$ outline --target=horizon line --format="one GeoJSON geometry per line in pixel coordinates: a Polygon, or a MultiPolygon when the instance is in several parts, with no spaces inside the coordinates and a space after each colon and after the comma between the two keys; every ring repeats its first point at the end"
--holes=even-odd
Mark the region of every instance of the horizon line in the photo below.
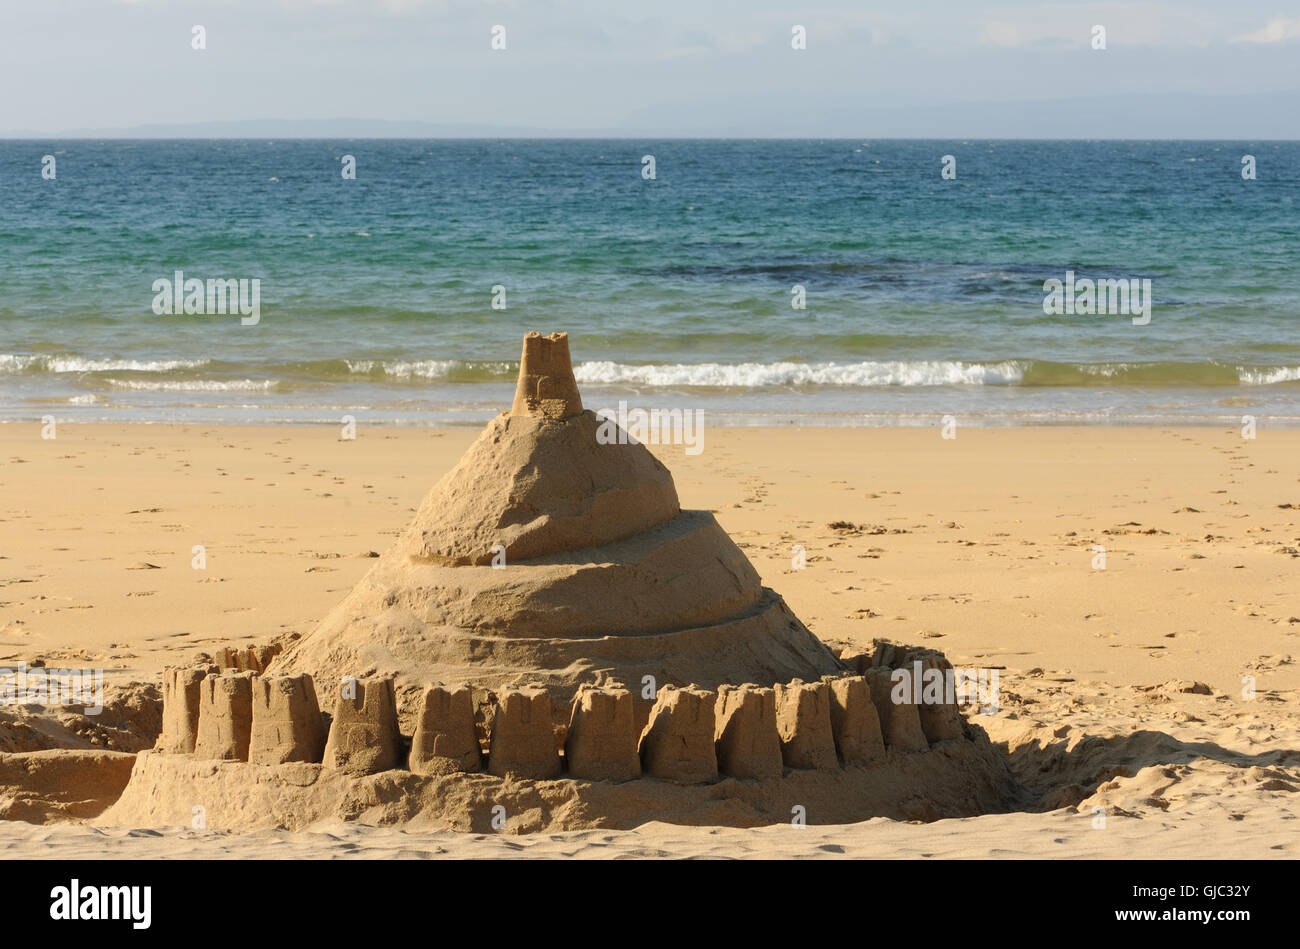
{"type": "Polygon", "coordinates": [[[1108,137],[1068,136],[1040,137],[967,135],[931,136],[776,135],[717,135],[598,134],[594,135],[572,134],[432,135],[259,135],[95,135],[69,133],[42,135],[0,133],[0,141],[27,142],[58,141],[258,141],[269,140],[320,141],[483,141],[506,140],[545,141],[642,141],[648,139],[663,141],[934,141],[950,142],[963,139],[988,142],[1205,142],[1300,142],[1300,137],[1262,138],[1245,137],[1125,136],[1108,137]]]}

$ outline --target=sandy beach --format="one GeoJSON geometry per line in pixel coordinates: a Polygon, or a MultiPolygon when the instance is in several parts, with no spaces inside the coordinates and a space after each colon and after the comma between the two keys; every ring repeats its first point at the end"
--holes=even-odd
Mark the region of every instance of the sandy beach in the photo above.
{"type": "MultiPolygon", "coordinates": [[[[346,826],[304,832],[130,834],[75,825],[4,824],[1,846],[7,855],[337,855],[504,854],[812,856],[1295,856],[1300,760],[1296,639],[1300,632],[1300,431],[1268,431],[1246,441],[1235,428],[960,428],[952,440],[935,429],[707,429],[703,453],[650,446],[673,473],[684,508],[711,510],[763,577],[822,640],[851,654],[880,638],[934,646],[960,666],[1000,669],[1001,710],[972,717],[1006,753],[1024,794],[1014,813],[922,824],[874,820],[865,824],[751,831],[647,824],[633,831],[530,835],[511,841],[477,835],[346,826]]],[[[64,424],[50,440],[34,425],[0,425],[0,663],[104,667],[109,683],[147,682],[201,650],[307,632],[357,581],[406,524],[428,488],[466,451],[478,429],[362,429],[348,441],[333,427],[228,427],[64,424]]]]}

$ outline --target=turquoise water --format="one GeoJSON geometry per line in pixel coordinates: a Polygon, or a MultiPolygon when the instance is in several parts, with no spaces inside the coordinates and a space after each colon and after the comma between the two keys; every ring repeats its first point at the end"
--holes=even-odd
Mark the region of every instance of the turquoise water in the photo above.
{"type": "Polygon", "coordinates": [[[225,141],[0,142],[0,419],[270,422],[359,420],[400,424],[477,424],[509,403],[522,332],[568,330],[587,406],[633,405],[702,408],[717,421],[772,424],[929,424],[950,413],[973,424],[1231,422],[1246,413],[1282,426],[1300,423],[1300,142],[662,141],[225,141]],[[243,326],[238,315],[156,315],[153,284],[179,270],[188,277],[260,280],[260,320],[243,326]],[[1151,280],[1151,322],[1138,326],[1126,315],[1046,315],[1043,283],[1076,278],[1151,280]],[[1243,154],[1256,156],[1257,180],[1241,178],[1243,154]],[[940,178],[943,155],[956,156],[956,180],[940,178]],[[356,180],[339,174],[345,153],[356,157],[356,180]],[[805,287],[806,309],[791,308],[793,286],[805,287]],[[40,176],[46,154],[55,157],[56,179],[40,176]],[[655,180],[641,177],[646,154],[655,156],[655,180]],[[505,287],[505,310],[491,306],[497,285],[505,287]]]}

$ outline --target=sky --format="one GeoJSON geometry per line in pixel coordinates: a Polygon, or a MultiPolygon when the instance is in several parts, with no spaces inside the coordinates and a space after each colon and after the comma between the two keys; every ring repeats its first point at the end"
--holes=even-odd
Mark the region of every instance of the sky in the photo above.
{"type": "Polygon", "coordinates": [[[53,134],[150,129],[206,133],[307,134],[555,134],[780,137],[1010,137],[1259,139],[1300,138],[1300,0],[1135,0],[1131,2],[938,0],[802,2],[666,0],[9,0],[0,0],[0,134],[53,134]],[[796,25],[806,30],[806,49],[791,48],[796,25]],[[504,27],[505,49],[491,48],[496,26],[504,27]],[[194,27],[203,27],[206,49],[194,49],[194,27]],[[1104,27],[1106,49],[1093,49],[1097,26],[1104,27]]]}

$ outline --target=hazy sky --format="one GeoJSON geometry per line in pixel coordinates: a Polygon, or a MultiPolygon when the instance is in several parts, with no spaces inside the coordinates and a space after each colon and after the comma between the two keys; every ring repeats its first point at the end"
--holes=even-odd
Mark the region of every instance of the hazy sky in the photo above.
{"type": "Polygon", "coordinates": [[[1132,2],[981,2],[977,0],[907,0],[900,2],[702,2],[698,0],[603,0],[0,0],[0,129],[50,132],[220,120],[365,118],[439,123],[671,135],[1019,136],[1260,138],[1300,137],[1300,0],[1136,0],[1132,2]],[[798,23],[807,29],[807,50],[791,49],[791,28],[798,23]],[[1105,26],[1107,50],[1092,49],[1092,26],[1105,26]],[[506,50],[491,49],[492,27],[505,26],[506,50]],[[206,50],[191,48],[192,26],[206,28],[206,50]]]}

